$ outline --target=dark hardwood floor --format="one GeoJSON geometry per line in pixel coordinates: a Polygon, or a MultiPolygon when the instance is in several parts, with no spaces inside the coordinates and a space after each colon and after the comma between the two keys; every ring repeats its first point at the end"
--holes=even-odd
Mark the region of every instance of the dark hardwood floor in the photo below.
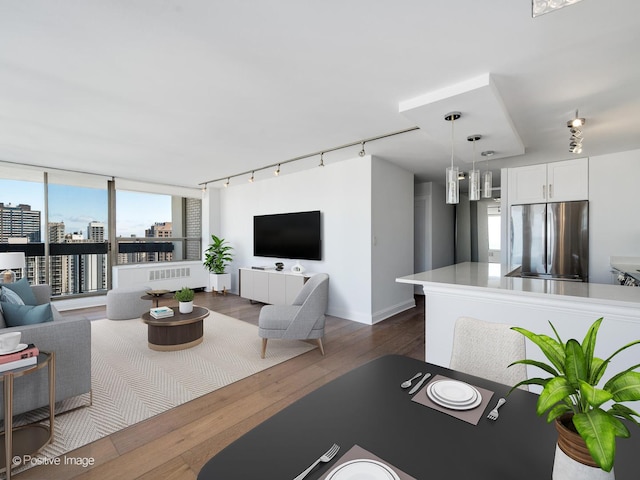
{"type": "MultiPolygon", "coordinates": [[[[66,458],[93,458],[96,463],[91,466],[57,465],[34,467],[14,477],[22,480],[37,479],[195,479],[202,465],[211,457],[243,434],[296,400],[344,373],[373,359],[388,354],[400,354],[424,360],[424,297],[416,296],[416,307],[372,326],[357,323],[334,317],[327,317],[324,356],[316,349],[132,426],[66,454],[66,458]]],[[[201,292],[196,294],[195,303],[216,311],[257,325],[261,304],[251,304],[246,300],[233,295],[224,296],[201,292]]],[[[105,318],[105,309],[100,306],[88,309],[65,312],[64,316],[81,316],[93,319],[105,318]]]]}

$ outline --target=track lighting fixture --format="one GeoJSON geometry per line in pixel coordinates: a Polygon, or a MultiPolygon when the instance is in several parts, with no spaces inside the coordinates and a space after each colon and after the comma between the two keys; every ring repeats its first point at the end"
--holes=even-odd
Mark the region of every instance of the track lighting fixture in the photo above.
{"type": "Polygon", "coordinates": [[[365,148],[365,143],[411,132],[419,129],[419,127],[412,127],[407,129],[373,137],[368,138],[347,144],[342,145],[293,158],[255,169],[238,173],[231,176],[208,180],[199,184],[200,185],[225,181],[224,186],[229,186],[230,178],[244,176],[250,174],[249,182],[253,182],[255,178],[255,172],[257,171],[275,168],[274,175],[278,177],[282,165],[298,161],[320,155],[320,162],[319,166],[324,166],[323,154],[325,153],[353,147],[357,145],[361,147],[358,155],[362,157],[366,155],[365,148]]]}
{"type": "Polygon", "coordinates": [[[570,130],[571,135],[570,137],[569,152],[579,154],[582,152],[582,147],[583,135],[582,128],[586,122],[585,118],[580,118],[578,111],[576,109],[575,118],[567,122],[567,126],[570,130]]]}
{"type": "Polygon", "coordinates": [[[476,135],[472,135],[466,138],[468,141],[473,142],[473,160],[472,158],[473,165],[472,169],[469,173],[469,199],[472,201],[476,201],[480,200],[481,193],[480,184],[480,171],[476,169],[476,141],[480,140],[482,136],[477,134],[476,135]]]}
{"type": "Polygon", "coordinates": [[[459,175],[458,166],[454,167],[454,126],[455,120],[458,120],[461,116],[461,112],[451,112],[444,116],[444,119],[451,122],[451,166],[446,169],[446,204],[459,204],[459,175]]]}

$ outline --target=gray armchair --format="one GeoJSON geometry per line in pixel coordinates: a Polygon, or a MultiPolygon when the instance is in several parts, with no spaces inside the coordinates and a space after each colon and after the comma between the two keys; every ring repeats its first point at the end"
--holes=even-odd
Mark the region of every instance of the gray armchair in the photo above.
{"type": "Polygon", "coordinates": [[[323,356],[324,352],[322,341],[324,335],[325,317],[328,301],[328,284],[329,278],[327,274],[314,274],[305,284],[295,299],[292,305],[266,305],[262,307],[259,317],[259,335],[262,339],[262,348],[261,357],[265,358],[267,342],[269,338],[290,339],[315,339],[323,356]]]}

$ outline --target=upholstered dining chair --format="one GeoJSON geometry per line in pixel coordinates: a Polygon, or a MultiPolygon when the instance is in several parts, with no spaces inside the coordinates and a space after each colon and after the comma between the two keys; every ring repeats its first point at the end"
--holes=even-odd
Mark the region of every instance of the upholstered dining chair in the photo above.
{"type": "Polygon", "coordinates": [[[259,317],[259,335],[262,339],[262,348],[261,357],[265,358],[267,343],[268,339],[315,339],[323,356],[324,355],[323,340],[325,324],[325,314],[328,302],[328,284],[329,278],[327,274],[315,274],[306,282],[294,301],[292,305],[266,305],[262,307],[259,317]]]}
{"type": "MultiPolygon", "coordinates": [[[[520,364],[508,367],[512,362],[526,358],[525,339],[521,334],[510,329],[509,325],[489,322],[469,317],[461,317],[456,320],[454,328],[454,337],[450,368],[456,370],[511,386],[527,378],[526,366],[520,364]]],[[[519,387],[524,390],[529,390],[527,385],[519,387]]]]}

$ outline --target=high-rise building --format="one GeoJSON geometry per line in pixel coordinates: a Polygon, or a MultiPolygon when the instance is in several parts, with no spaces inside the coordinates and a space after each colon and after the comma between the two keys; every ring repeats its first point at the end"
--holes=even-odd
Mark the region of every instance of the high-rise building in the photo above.
{"type": "MultiPolygon", "coordinates": [[[[145,230],[145,237],[158,238],[172,238],[172,222],[157,222],[149,228],[145,230]]],[[[173,261],[173,252],[169,251],[156,251],[154,252],[149,252],[147,260],[151,262],[158,261],[162,262],[165,261],[173,261]]]]}
{"type": "Polygon", "coordinates": [[[41,242],[41,228],[40,224],[41,216],[41,211],[31,210],[31,205],[21,204],[15,206],[11,204],[6,205],[0,202],[0,243],[8,243],[10,238],[26,238],[28,242],[41,242]]]}
{"type": "Polygon", "coordinates": [[[98,222],[89,222],[87,229],[87,239],[93,242],[104,242],[105,238],[105,227],[104,223],[98,222]]]}

